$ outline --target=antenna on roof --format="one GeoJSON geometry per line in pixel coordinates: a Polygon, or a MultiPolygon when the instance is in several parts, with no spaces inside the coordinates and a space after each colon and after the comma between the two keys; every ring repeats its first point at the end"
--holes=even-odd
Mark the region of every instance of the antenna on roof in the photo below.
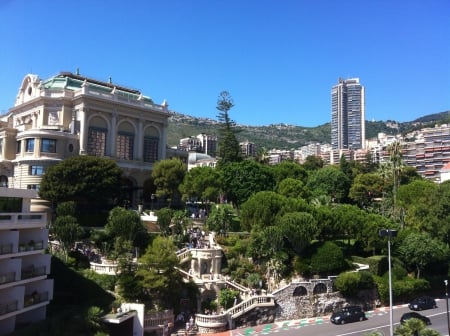
{"type": "Polygon", "coordinates": [[[80,75],[80,71],[78,67],[76,69],[76,75],[80,76],[78,75],[80,75]]]}
{"type": "Polygon", "coordinates": [[[112,84],[112,77],[110,75],[109,79],[109,83],[112,84]]]}

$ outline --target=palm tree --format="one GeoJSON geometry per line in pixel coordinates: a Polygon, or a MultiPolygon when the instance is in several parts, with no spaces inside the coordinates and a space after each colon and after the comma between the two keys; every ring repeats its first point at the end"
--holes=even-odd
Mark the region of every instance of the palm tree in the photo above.
{"type": "Polygon", "coordinates": [[[400,174],[404,166],[402,159],[402,147],[399,141],[396,141],[389,145],[387,149],[389,153],[389,157],[391,165],[392,170],[392,174],[394,182],[393,189],[393,212],[394,216],[397,216],[397,193],[400,183],[400,174]]]}

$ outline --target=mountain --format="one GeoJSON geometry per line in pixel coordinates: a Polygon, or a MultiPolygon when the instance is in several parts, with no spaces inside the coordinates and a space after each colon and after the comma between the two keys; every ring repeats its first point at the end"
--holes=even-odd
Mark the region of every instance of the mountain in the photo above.
{"type": "MultiPolygon", "coordinates": [[[[255,143],[260,148],[264,147],[268,149],[296,149],[309,143],[330,143],[331,131],[330,122],[316,127],[305,127],[286,124],[274,124],[262,126],[236,125],[239,131],[237,137],[239,141],[247,141],[255,143]]],[[[169,118],[168,131],[168,145],[172,147],[178,145],[181,138],[185,138],[191,136],[195,136],[202,133],[216,135],[218,134],[219,122],[215,120],[207,118],[201,118],[175,113],[169,118]]],[[[384,121],[366,121],[366,138],[375,138],[379,133],[394,134],[405,133],[412,130],[427,127],[431,127],[437,123],[450,122],[450,111],[447,111],[428,115],[409,122],[397,122],[392,120],[384,121]]]]}

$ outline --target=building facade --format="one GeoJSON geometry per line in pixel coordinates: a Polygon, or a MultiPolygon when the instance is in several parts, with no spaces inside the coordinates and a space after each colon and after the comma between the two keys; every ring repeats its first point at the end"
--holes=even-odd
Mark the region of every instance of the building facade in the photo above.
{"type": "Polygon", "coordinates": [[[35,190],[24,190],[0,187],[0,316],[0,335],[6,335],[11,333],[19,326],[37,322],[46,318],[46,307],[53,298],[53,279],[46,278],[50,274],[51,256],[44,253],[48,245],[47,217],[45,213],[30,212],[32,198],[38,197],[35,190]]]}
{"type": "Polygon", "coordinates": [[[363,149],[365,144],[365,88],[359,82],[359,78],[343,79],[340,78],[338,84],[332,87],[331,96],[332,109],[331,112],[331,144],[333,149],[363,149]]]}
{"type": "Polygon", "coordinates": [[[124,184],[131,204],[143,195],[143,187],[150,178],[154,162],[165,158],[168,120],[170,114],[167,103],[156,104],[148,97],[143,95],[140,91],[116,85],[112,81],[104,82],[68,72],[62,72],[46,80],[42,80],[36,75],[26,75],[21,84],[14,106],[0,120],[0,185],[23,189],[38,189],[42,176],[47,168],[66,158],[79,155],[88,155],[113,158],[124,173],[124,184]]]}

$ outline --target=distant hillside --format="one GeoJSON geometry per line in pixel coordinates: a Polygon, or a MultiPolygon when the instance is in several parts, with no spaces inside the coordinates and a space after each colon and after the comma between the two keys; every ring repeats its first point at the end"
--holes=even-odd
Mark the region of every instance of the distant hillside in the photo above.
{"type": "MultiPolygon", "coordinates": [[[[239,130],[238,137],[239,141],[249,141],[254,143],[260,148],[264,147],[268,149],[295,149],[310,143],[330,143],[331,131],[330,122],[316,127],[306,127],[283,124],[276,124],[265,126],[256,126],[238,125],[239,130]]],[[[192,117],[180,114],[175,114],[169,118],[168,135],[168,146],[177,146],[179,143],[179,139],[197,135],[202,133],[218,135],[218,122],[212,119],[192,117]]],[[[432,114],[419,118],[413,121],[400,123],[392,120],[384,121],[366,121],[366,138],[374,138],[381,132],[388,134],[394,134],[403,133],[416,128],[428,127],[440,122],[450,122],[450,111],[443,112],[432,114]]]]}

